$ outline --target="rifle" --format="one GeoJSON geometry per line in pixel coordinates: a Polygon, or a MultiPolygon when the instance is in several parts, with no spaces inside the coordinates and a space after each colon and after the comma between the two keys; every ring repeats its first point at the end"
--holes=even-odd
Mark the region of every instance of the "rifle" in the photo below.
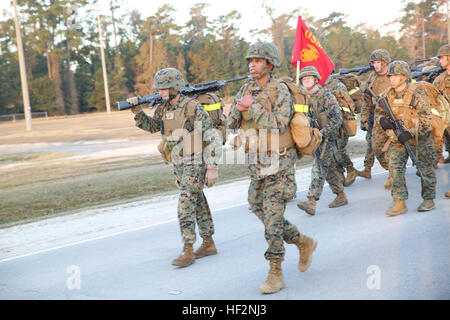
{"type": "Polygon", "coordinates": [[[429,61],[434,58],[416,58],[418,59],[411,60],[407,62],[410,66],[416,63],[429,61]]]}
{"type": "Polygon", "coordinates": [[[398,140],[405,148],[408,154],[411,159],[414,166],[416,166],[418,172],[422,180],[426,180],[420,168],[421,166],[420,162],[417,159],[413,151],[409,141],[413,137],[409,131],[407,131],[402,120],[396,119],[388,102],[386,98],[384,96],[378,100],[378,105],[383,108],[383,109],[392,121],[391,121],[385,117],[380,118],[380,123],[383,129],[383,130],[392,129],[398,140]]]}
{"type": "Polygon", "coordinates": [[[340,69],[339,71],[339,75],[342,75],[350,73],[355,72],[358,74],[356,75],[360,75],[374,69],[373,65],[371,64],[367,64],[369,65],[365,65],[357,67],[350,69],[340,69]]]}
{"type": "MultiPolygon", "coordinates": [[[[227,83],[243,80],[248,78],[248,76],[242,76],[227,80],[216,80],[208,82],[193,85],[193,86],[186,85],[180,92],[182,95],[191,96],[217,91],[223,88],[227,83]]],[[[159,93],[154,93],[138,98],[138,105],[144,104],[148,104],[149,108],[153,108],[157,104],[162,103],[162,98],[159,93]]],[[[132,108],[134,105],[129,104],[127,101],[117,101],[118,110],[124,110],[132,108]]]]}
{"type": "Polygon", "coordinates": [[[412,78],[416,80],[421,80],[422,76],[426,76],[429,81],[430,79],[430,81],[436,78],[439,74],[445,70],[442,66],[436,66],[426,71],[420,72],[419,71],[413,72],[412,78]]]}

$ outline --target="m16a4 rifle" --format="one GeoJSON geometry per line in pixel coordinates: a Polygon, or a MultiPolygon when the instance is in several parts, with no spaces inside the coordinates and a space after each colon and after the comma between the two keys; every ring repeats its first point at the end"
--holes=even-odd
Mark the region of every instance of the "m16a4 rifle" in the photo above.
{"type": "Polygon", "coordinates": [[[421,170],[421,164],[417,159],[415,155],[409,142],[413,137],[409,131],[405,128],[402,120],[396,118],[386,98],[383,97],[378,100],[378,105],[383,108],[383,109],[391,120],[383,116],[380,120],[380,124],[384,130],[392,129],[398,140],[405,148],[408,154],[411,159],[414,166],[416,166],[418,172],[422,180],[426,180],[421,170]]]}
{"type": "Polygon", "coordinates": [[[431,82],[442,72],[445,70],[442,66],[437,66],[425,71],[419,71],[413,72],[412,78],[419,81],[422,80],[422,77],[425,76],[425,80],[431,82]]]}
{"type": "MultiPolygon", "coordinates": [[[[189,96],[193,96],[202,94],[210,92],[214,92],[219,90],[223,88],[227,83],[243,80],[248,78],[248,76],[242,76],[227,80],[216,80],[208,82],[193,85],[193,86],[186,85],[180,92],[184,95],[189,96]]],[[[162,96],[158,93],[153,93],[140,98],[139,96],[137,105],[146,104],[151,108],[158,104],[162,103],[162,96]]],[[[120,111],[132,108],[134,105],[129,104],[127,101],[118,101],[117,104],[120,111]]]]}
{"type": "Polygon", "coordinates": [[[340,69],[339,71],[339,75],[342,75],[355,72],[358,75],[360,75],[374,69],[373,65],[371,64],[367,64],[369,65],[365,65],[357,67],[350,69],[340,69]]]}

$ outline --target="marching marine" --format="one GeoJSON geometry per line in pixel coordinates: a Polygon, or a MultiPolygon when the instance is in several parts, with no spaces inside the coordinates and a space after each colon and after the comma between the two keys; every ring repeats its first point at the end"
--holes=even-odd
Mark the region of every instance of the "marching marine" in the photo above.
{"type": "Polygon", "coordinates": [[[343,181],[338,172],[338,165],[336,157],[337,149],[337,141],[340,137],[339,130],[342,124],[342,113],[338,103],[334,95],[321,87],[318,82],[321,78],[316,68],[311,65],[302,69],[299,75],[299,79],[308,92],[313,103],[309,108],[309,116],[317,121],[317,124],[323,139],[319,147],[314,154],[314,160],[311,173],[311,182],[307,196],[308,201],[300,201],[296,204],[300,209],[311,215],[315,215],[316,204],[322,193],[325,180],[329,183],[331,190],[338,196],[327,206],[334,208],[346,205],[348,201],[344,191],[343,181]]]}
{"type": "MultiPolygon", "coordinates": [[[[339,132],[339,137],[337,140],[337,160],[339,172],[342,176],[344,186],[350,186],[355,180],[357,176],[357,172],[346,150],[349,138],[342,125],[339,132]],[[343,171],[347,170],[347,177],[343,176],[343,171]]],[[[324,84],[323,88],[332,92],[335,96],[341,109],[348,114],[354,114],[354,110],[355,104],[348,91],[346,86],[337,78],[332,75],[330,75],[324,84]]]]}
{"type": "Polygon", "coordinates": [[[248,193],[248,199],[251,211],[262,221],[265,227],[265,237],[268,247],[263,257],[270,262],[270,269],[267,279],[260,288],[261,292],[267,294],[276,292],[285,287],[281,266],[285,254],[284,241],[290,244],[295,244],[299,250],[300,256],[298,268],[302,272],[307,271],[312,259],[312,254],[317,245],[317,241],[299,232],[296,226],[285,219],[284,214],[286,207],[286,203],[294,197],[297,189],[295,177],[295,165],[297,158],[297,153],[291,133],[289,125],[294,113],[293,100],[290,92],[286,84],[272,76],[273,69],[280,66],[278,50],[273,44],[265,42],[256,42],[249,47],[246,57],[251,77],[239,91],[234,100],[228,119],[228,125],[230,129],[238,129],[243,147],[249,158],[249,170],[251,180],[248,193]]]}
{"type": "Polygon", "coordinates": [[[182,253],[171,263],[176,266],[185,267],[193,263],[195,259],[218,253],[213,240],[214,227],[210,209],[203,191],[205,183],[208,187],[213,185],[218,177],[217,163],[214,162],[215,157],[204,157],[203,152],[205,145],[211,148],[221,148],[221,142],[214,133],[212,120],[197,99],[181,95],[180,91],[184,86],[184,80],[181,72],[173,68],[166,68],[157,72],[154,78],[153,88],[158,90],[164,102],[157,106],[153,118],[143,112],[142,107],[137,105],[137,97],[126,99],[130,104],[135,106],[131,109],[135,116],[136,126],[151,133],[162,132],[162,141],[158,148],[166,162],[170,162],[173,166],[176,183],[180,191],[177,211],[182,240],[184,245],[182,253]],[[194,253],[193,246],[196,240],[195,227],[197,223],[200,235],[203,239],[202,245],[194,253]]]}
{"type": "MultiPolygon", "coordinates": [[[[373,64],[375,70],[369,73],[364,89],[365,94],[364,102],[361,113],[361,127],[366,133],[367,148],[364,161],[364,171],[358,171],[358,176],[371,179],[371,169],[374,165],[375,155],[381,166],[386,170],[389,170],[384,147],[388,139],[388,137],[382,129],[379,123],[379,119],[386,114],[379,108],[375,108],[377,99],[390,85],[389,79],[387,75],[388,69],[388,65],[391,61],[389,53],[384,49],[378,49],[373,51],[370,57],[370,63],[373,64]]],[[[391,177],[389,176],[385,184],[385,188],[389,189],[391,186],[391,177]]]]}
{"type": "MultiPolygon", "coordinates": [[[[445,69],[434,81],[433,83],[435,86],[446,99],[450,104],[450,45],[444,45],[439,48],[437,55],[439,57],[439,61],[443,69],[445,69]]],[[[444,161],[444,163],[450,163],[450,127],[447,128],[444,134],[445,136],[445,148],[449,155],[444,161]]]]}
{"type": "MultiPolygon", "coordinates": [[[[409,131],[413,138],[409,140],[420,163],[424,178],[422,181],[422,197],[424,200],[418,208],[418,211],[428,211],[435,208],[434,202],[436,187],[436,179],[434,169],[434,145],[432,132],[432,116],[431,109],[425,94],[413,84],[408,83],[407,80],[411,78],[411,73],[408,64],[404,61],[394,61],[390,63],[388,74],[391,85],[383,95],[387,100],[395,117],[402,121],[407,131],[409,131]]],[[[404,201],[408,199],[408,193],[405,178],[405,173],[408,156],[404,146],[398,140],[392,129],[388,129],[384,132],[389,136],[390,142],[388,153],[390,175],[392,179],[392,186],[391,193],[395,204],[386,212],[387,215],[394,216],[408,212],[404,201]]]]}

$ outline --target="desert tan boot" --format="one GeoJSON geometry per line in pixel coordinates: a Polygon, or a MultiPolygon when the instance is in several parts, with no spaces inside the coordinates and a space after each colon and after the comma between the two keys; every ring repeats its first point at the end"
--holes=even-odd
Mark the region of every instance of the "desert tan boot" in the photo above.
{"type": "Polygon", "coordinates": [[[300,201],[297,203],[297,207],[302,210],[311,215],[315,215],[316,201],[316,199],[312,197],[309,197],[307,201],[303,201],[305,202],[300,201]]]}
{"type": "Polygon", "coordinates": [[[447,198],[450,198],[450,190],[446,192],[445,195],[447,198]]]}
{"type": "Polygon", "coordinates": [[[330,208],[334,208],[342,206],[348,204],[348,201],[346,196],[344,192],[340,192],[336,197],[331,203],[329,203],[328,207],[330,208]]]}
{"type": "Polygon", "coordinates": [[[405,200],[395,200],[394,204],[390,209],[386,211],[386,214],[390,216],[395,216],[406,213],[407,212],[407,208],[405,204],[405,200]]]}
{"type": "Polygon", "coordinates": [[[364,178],[369,179],[371,179],[371,167],[365,167],[363,171],[358,171],[357,169],[357,175],[364,178]]]}
{"type": "Polygon", "coordinates": [[[427,199],[423,201],[418,208],[418,211],[421,212],[429,211],[435,208],[435,204],[433,200],[434,199],[427,199]]]}
{"type": "Polygon", "coordinates": [[[194,254],[196,259],[202,258],[203,257],[217,254],[217,250],[215,246],[215,244],[212,238],[211,237],[209,238],[204,238],[201,246],[196,250],[194,254]]]}
{"type": "Polygon", "coordinates": [[[296,242],[295,243],[299,250],[300,257],[299,261],[298,268],[301,272],[305,272],[309,267],[311,263],[312,259],[312,254],[315,249],[316,249],[317,245],[317,241],[314,239],[301,234],[300,239],[296,242]]]}
{"type": "Polygon", "coordinates": [[[274,293],[279,291],[285,287],[282,271],[281,266],[282,260],[270,260],[270,268],[268,276],[266,280],[262,286],[260,288],[261,292],[265,294],[269,294],[274,293]]]}
{"type": "Polygon", "coordinates": [[[347,169],[347,176],[343,183],[345,187],[350,186],[355,180],[358,175],[356,169],[355,171],[354,167],[350,167],[348,168],[347,169]]]}
{"type": "Polygon", "coordinates": [[[181,267],[185,267],[190,265],[195,262],[195,258],[193,250],[193,245],[191,244],[184,244],[183,252],[175,259],[172,261],[172,265],[173,265],[181,267]]]}

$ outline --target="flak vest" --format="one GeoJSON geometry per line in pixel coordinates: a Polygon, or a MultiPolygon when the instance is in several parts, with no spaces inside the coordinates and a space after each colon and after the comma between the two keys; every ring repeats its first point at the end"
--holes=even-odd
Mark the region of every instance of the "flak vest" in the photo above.
{"type": "Polygon", "coordinates": [[[201,153],[205,147],[205,143],[203,140],[202,131],[193,130],[186,134],[185,125],[188,120],[193,124],[195,123],[195,116],[196,108],[199,102],[193,98],[184,98],[177,109],[164,111],[163,118],[163,131],[162,138],[166,141],[174,141],[183,143],[183,156],[201,153]]]}
{"type": "MultiPolygon", "coordinates": [[[[410,131],[413,127],[414,128],[418,129],[419,123],[419,116],[416,108],[411,105],[416,86],[410,84],[406,87],[402,98],[396,98],[395,91],[392,87],[386,93],[386,97],[388,101],[394,115],[398,120],[402,120],[406,130],[410,131]]],[[[410,142],[411,144],[415,144],[418,137],[415,139],[411,139],[410,142]]],[[[418,132],[418,130],[415,131],[418,132]]]]}
{"type": "Polygon", "coordinates": [[[447,100],[450,104],[450,75],[445,71],[439,75],[434,84],[436,87],[440,92],[447,100]]]}
{"type": "MultiPolygon", "coordinates": [[[[286,132],[282,134],[277,134],[266,129],[260,130],[255,127],[255,123],[253,119],[247,120],[243,115],[241,123],[241,129],[240,133],[242,141],[245,141],[245,152],[251,151],[260,153],[277,151],[283,153],[295,144],[289,126],[288,127],[286,132]],[[256,142],[252,137],[246,136],[244,132],[248,132],[249,129],[256,129],[256,142]],[[277,140],[278,142],[278,150],[275,150],[277,140]],[[275,144],[273,147],[272,145],[272,140],[275,144]]],[[[261,90],[257,89],[254,81],[247,83],[243,91],[242,96],[251,95],[255,101],[262,105],[268,112],[272,112],[272,106],[276,103],[277,89],[282,81],[272,78],[261,90]]]]}
{"type": "MultiPolygon", "coordinates": [[[[324,128],[328,123],[328,110],[323,110],[323,111],[319,113],[319,105],[325,105],[324,94],[330,91],[328,91],[323,88],[320,88],[318,92],[315,94],[319,97],[316,99],[312,99],[311,104],[311,113],[316,117],[318,124],[319,128],[318,129],[320,130],[324,128]]],[[[332,94],[331,91],[330,94],[332,94]]]]}
{"type": "MultiPolygon", "coordinates": [[[[367,88],[371,89],[377,96],[376,98],[372,98],[372,99],[376,99],[391,86],[389,79],[387,76],[377,76],[376,72],[372,73],[368,80],[368,86],[367,88]]],[[[374,104],[377,101],[373,101],[374,104]]]]}

